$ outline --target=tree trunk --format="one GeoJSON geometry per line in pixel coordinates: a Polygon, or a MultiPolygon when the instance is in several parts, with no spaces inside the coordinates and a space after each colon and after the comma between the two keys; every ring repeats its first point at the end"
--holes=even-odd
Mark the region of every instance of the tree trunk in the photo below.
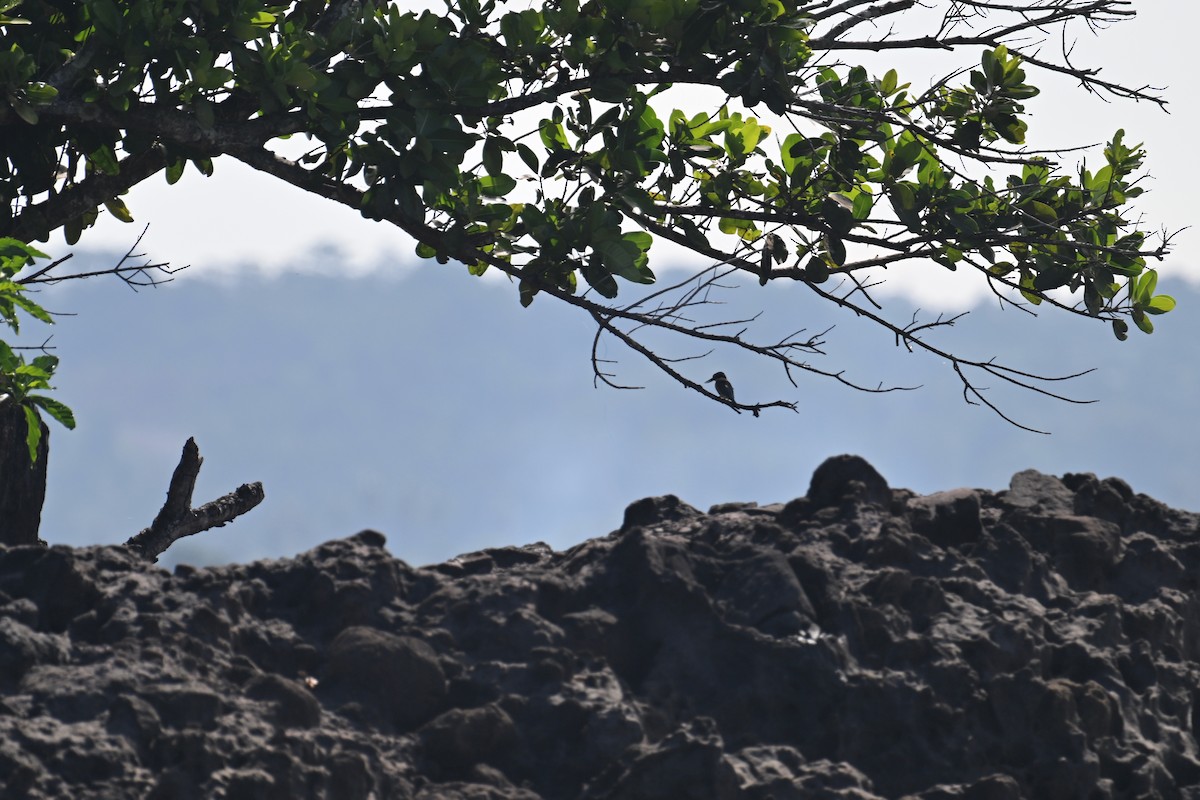
{"type": "Polygon", "coordinates": [[[26,437],[27,424],[23,408],[15,402],[0,402],[0,545],[46,544],[38,537],[46,484],[49,434],[45,421],[40,423],[42,433],[36,463],[30,463],[26,437]]]}

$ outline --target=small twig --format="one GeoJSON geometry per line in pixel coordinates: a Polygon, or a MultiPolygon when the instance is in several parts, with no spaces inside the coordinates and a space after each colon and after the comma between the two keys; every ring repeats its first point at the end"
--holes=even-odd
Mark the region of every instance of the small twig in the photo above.
{"type": "Polygon", "coordinates": [[[40,345],[34,346],[11,346],[11,350],[36,350],[48,354],[50,351],[58,349],[53,346],[48,346],[53,336],[47,336],[40,345]]]}
{"type": "Polygon", "coordinates": [[[50,264],[27,277],[16,281],[22,284],[27,284],[33,282],[38,282],[37,279],[63,263],[73,257],[74,253],[68,253],[67,255],[54,261],[50,264]]]}
{"type": "Polygon", "coordinates": [[[135,291],[140,287],[150,286],[154,287],[170,281],[174,278],[157,278],[150,271],[157,271],[169,276],[188,267],[173,267],[167,262],[127,266],[126,262],[132,259],[141,259],[145,255],[135,252],[148,230],[148,223],[138,235],[133,244],[114,266],[105,269],[62,275],[50,275],[51,271],[74,256],[69,254],[27,276],[16,279],[16,283],[26,286],[36,284],[53,285],[63,281],[81,279],[105,275],[115,275],[135,291]]]}

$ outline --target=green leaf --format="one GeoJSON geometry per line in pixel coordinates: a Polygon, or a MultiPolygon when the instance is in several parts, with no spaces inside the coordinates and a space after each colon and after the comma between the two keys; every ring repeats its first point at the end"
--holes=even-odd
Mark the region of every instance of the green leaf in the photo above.
{"type": "Polygon", "coordinates": [[[654,282],[655,277],[646,265],[648,260],[646,251],[649,249],[652,239],[649,234],[642,232],[623,234],[620,238],[606,237],[593,243],[593,249],[601,258],[605,267],[613,274],[635,283],[649,284],[654,282]]]}
{"type": "Polygon", "coordinates": [[[819,284],[825,282],[830,277],[830,271],[829,266],[824,259],[814,256],[808,260],[805,269],[805,280],[811,283],[819,284]]]}
{"type": "Polygon", "coordinates": [[[840,267],[845,264],[847,257],[847,251],[844,243],[839,237],[829,234],[825,234],[822,238],[822,243],[832,264],[840,267]]]}
{"type": "Polygon", "coordinates": [[[48,84],[40,82],[34,82],[26,85],[24,89],[26,96],[31,103],[35,105],[47,105],[53,102],[58,96],[58,90],[54,87],[48,84]]]}
{"type": "Polygon", "coordinates": [[[795,175],[798,166],[808,170],[813,167],[818,155],[828,148],[829,143],[823,139],[806,137],[798,133],[794,133],[785,138],[781,151],[781,158],[784,169],[789,175],[795,175]]]}
{"type": "Polygon", "coordinates": [[[1041,221],[1052,224],[1057,222],[1058,218],[1057,214],[1053,207],[1040,201],[1034,200],[1024,206],[1024,210],[1041,221]]]}
{"type": "Polygon", "coordinates": [[[488,175],[494,176],[500,174],[503,168],[503,154],[498,141],[495,137],[490,137],[485,142],[483,147],[482,158],[483,164],[488,175]]]}
{"type": "Polygon", "coordinates": [[[168,165],[165,171],[165,177],[168,185],[172,185],[179,181],[183,174],[187,161],[180,157],[168,165]]]}
{"type": "Polygon", "coordinates": [[[916,205],[916,196],[912,188],[906,183],[898,183],[892,189],[890,193],[891,199],[898,210],[908,211],[914,209],[916,205]]]}
{"type": "Polygon", "coordinates": [[[44,371],[49,375],[53,375],[58,365],[59,361],[58,357],[53,355],[45,354],[34,358],[31,364],[44,371]]]}
{"type": "Polygon", "coordinates": [[[542,120],[539,130],[541,140],[546,147],[552,151],[569,149],[569,144],[562,126],[560,123],[550,120],[542,120]]]}
{"type": "Polygon", "coordinates": [[[649,233],[638,231],[624,234],[622,238],[633,243],[638,246],[641,251],[648,251],[652,245],[653,239],[649,233]]]}
{"type": "Polygon", "coordinates": [[[737,235],[747,241],[753,241],[759,237],[761,233],[753,221],[730,217],[724,217],[719,220],[718,227],[721,232],[730,235],[737,235]]]}
{"type": "Polygon", "coordinates": [[[925,151],[923,144],[915,139],[899,145],[890,153],[891,157],[889,175],[894,178],[899,178],[916,164],[925,151]]]}
{"type": "Polygon", "coordinates": [[[480,179],[481,193],[486,196],[491,197],[500,197],[506,195],[514,189],[517,183],[515,179],[505,174],[498,174],[486,176],[480,179]]]}
{"type": "Polygon", "coordinates": [[[21,293],[14,293],[10,297],[11,302],[18,306],[35,318],[42,322],[52,325],[54,321],[50,314],[44,308],[21,293]]]}
{"type": "Polygon", "coordinates": [[[32,406],[23,404],[22,406],[26,420],[27,429],[26,434],[26,441],[29,457],[31,463],[36,463],[42,434],[41,427],[41,421],[36,411],[32,406]]]}
{"type": "Polygon", "coordinates": [[[894,69],[889,69],[881,80],[879,90],[881,95],[887,97],[895,92],[898,84],[898,72],[894,69]]]}
{"type": "Polygon", "coordinates": [[[27,399],[32,403],[43,409],[53,418],[70,431],[76,428],[76,419],[71,409],[59,401],[43,395],[29,395],[27,399]]]}
{"type": "Polygon", "coordinates": [[[1148,269],[1137,279],[1133,294],[1135,303],[1143,306],[1148,305],[1151,299],[1154,295],[1154,290],[1157,285],[1157,280],[1158,276],[1156,270],[1148,269]]]}
{"type": "Polygon", "coordinates": [[[10,93],[6,95],[9,106],[13,109],[21,120],[30,125],[38,125],[38,116],[33,107],[14,94],[10,93]]]}
{"type": "Polygon", "coordinates": [[[533,299],[540,290],[533,282],[522,279],[519,284],[519,294],[520,302],[523,307],[528,307],[532,303],[533,299]]]}
{"type": "Polygon", "coordinates": [[[63,227],[65,240],[68,245],[73,245],[77,243],[82,233],[84,226],[84,218],[81,216],[70,219],[65,222],[63,227]]]}
{"type": "Polygon", "coordinates": [[[532,149],[522,143],[518,143],[516,147],[518,154],[522,160],[529,168],[533,173],[537,174],[539,170],[538,160],[532,149]]]}
{"type": "Polygon", "coordinates": [[[873,205],[873,197],[870,193],[864,192],[860,192],[854,199],[852,213],[855,219],[860,221],[868,219],[873,205]]]}
{"type": "Polygon", "coordinates": [[[1048,291],[1059,288],[1067,284],[1073,276],[1073,272],[1068,268],[1060,266],[1047,266],[1038,272],[1033,281],[1033,288],[1040,292],[1048,291]]]}
{"type": "Polygon", "coordinates": [[[1040,94],[1040,89],[1034,86],[1021,84],[1013,86],[1006,86],[1004,92],[1005,96],[1017,100],[1023,100],[1032,98],[1040,94]]]}
{"type": "Polygon", "coordinates": [[[1176,301],[1172,296],[1166,295],[1156,295],[1146,304],[1145,309],[1146,313],[1155,314],[1161,314],[1169,312],[1176,307],[1176,301]]]}
{"type": "Polygon", "coordinates": [[[1000,46],[993,51],[989,50],[984,50],[981,56],[981,65],[984,75],[992,86],[997,86],[1003,83],[1004,73],[1002,62],[1006,54],[1006,47],[1000,46]]]}
{"type": "Polygon", "coordinates": [[[11,237],[1,237],[0,242],[0,261],[6,264],[10,259],[16,267],[10,273],[7,269],[3,271],[13,274],[22,267],[33,263],[36,258],[48,258],[48,255],[26,243],[11,237]]]}
{"type": "Polygon", "coordinates": [[[589,260],[583,271],[584,277],[588,284],[604,297],[611,299],[618,295],[619,287],[612,275],[604,266],[600,259],[594,258],[589,260]]]}
{"type": "Polygon", "coordinates": [[[113,216],[122,222],[127,223],[132,223],[134,219],[123,201],[119,198],[114,197],[104,201],[104,205],[113,216]]]}
{"type": "Polygon", "coordinates": [[[0,340],[0,373],[12,373],[21,363],[21,361],[8,344],[0,340]]]}
{"type": "Polygon", "coordinates": [[[994,126],[998,134],[1008,142],[1014,144],[1024,144],[1025,140],[1025,134],[1028,128],[1027,124],[1014,115],[1008,114],[1001,115],[995,120],[994,126]]]}
{"type": "Polygon", "coordinates": [[[114,151],[111,146],[105,145],[95,150],[87,155],[87,161],[92,168],[109,176],[115,176],[120,174],[120,166],[114,151]]]}
{"type": "Polygon", "coordinates": [[[947,217],[947,221],[955,228],[962,233],[968,236],[972,236],[977,235],[980,231],[980,224],[973,218],[964,213],[952,213],[947,217]]]}
{"type": "Polygon", "coordinates": [[[1036,291],[1034,286],[1036,279],[1035,275],[1023,268],[1019,285],[1022,296],[1029,302],[1034,305],[1040,305],[1043,299],[1036,291]]]}
{"type": "Polygon", "coordinates": [[[1118,319],[1113,319],[1112,324],[1114,334],[1118,340],[1123,341],[1127,340],[1128,336],[1128,325],[1124,320],[1118,319]]]}
{"type": "Polygon", "coordinates": [[[50,373],[39,367],[31,364],[24,364],[15,369],[12,375],[21,376],[27,379],[20,382],[28,386],[36,384],[44,384],[50,377],[50,373]]]}

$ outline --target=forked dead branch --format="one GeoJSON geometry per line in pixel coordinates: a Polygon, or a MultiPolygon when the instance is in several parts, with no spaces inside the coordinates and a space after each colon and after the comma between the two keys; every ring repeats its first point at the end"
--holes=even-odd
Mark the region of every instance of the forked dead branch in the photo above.
{"type": "Polygon", "coordinates": [[[195,508],[191,504],[196,479],[203,462],[194,438],[189,438],[183,448],[180,460],[172,476],[164,505],[150,526],[128,540],[124,545],[152,563],[178,539],[224,525],[258,505],[265,497],[261,482],[245,484],[218,499],[195,508]]]}

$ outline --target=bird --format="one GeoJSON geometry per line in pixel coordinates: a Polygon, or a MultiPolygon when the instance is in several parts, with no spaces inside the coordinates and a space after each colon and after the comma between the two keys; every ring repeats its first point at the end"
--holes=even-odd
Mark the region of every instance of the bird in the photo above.
{"type": "MultiPolygon", "coordinates": [[[[711,378],[705,381],[705,383],[713,382],[715,385],[715,390],[718,396],[732,404],[735,402],[734,391],[732,385],[724,373],[719,371],[714,374],[711,378]]],[[[736,413],[740,414],[742,412],[735,407],[731,406],[736,413]]]]}

